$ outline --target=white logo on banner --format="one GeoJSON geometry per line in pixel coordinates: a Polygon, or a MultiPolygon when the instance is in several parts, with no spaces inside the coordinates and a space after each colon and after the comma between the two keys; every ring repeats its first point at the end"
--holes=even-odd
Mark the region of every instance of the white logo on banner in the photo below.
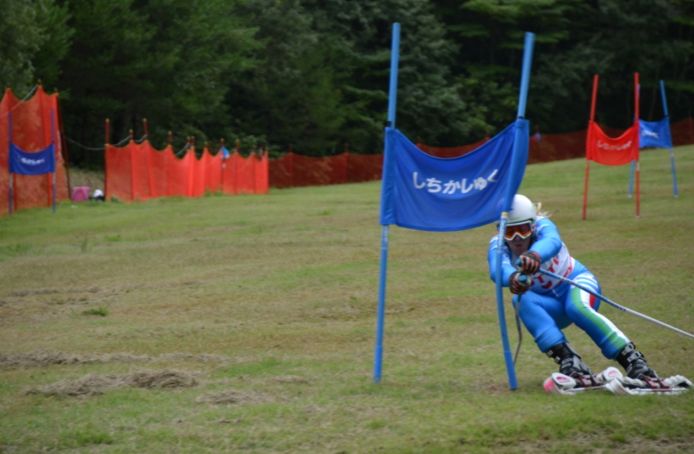
{"type": "Polygon", "coordinates": [[[598,140],[597,145],[597,147],[606,150],[625,150],[631,148],[632,145],[632,141],[630,140],[623,144],[619,145],[611,145],[607,143],[600,140],[598,140]]]}
{"type": "Polygon", "coordinates": [[[20,160],[23,164],[35,166],[38,165],[45,163],[45,159],[33,159],[22,157],[21,156],[20,160]]]}
{"type": "Polygon", "coordinates": [[[495,169],[486,177],[479,176],[468,183],[468,179],[464,178],[460,180],[449,180],[446,182],[434,177],[425,177],[419,178],[418,172],[412,172],[412,179],[415,189],[420,190],[425,190],[430,193],[435,194],[440,193],[450,195],[457,193],[465,194],[473,190],[483,191],[489,184],[497,182],[496,177],[499,169],[495,169]]]}

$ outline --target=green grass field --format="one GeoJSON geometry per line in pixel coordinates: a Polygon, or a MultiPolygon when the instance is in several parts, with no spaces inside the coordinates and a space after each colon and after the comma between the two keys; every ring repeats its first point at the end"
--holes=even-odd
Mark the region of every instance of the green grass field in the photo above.
{"type": "MultiPolygon", "coordinates": [[[[406,452],[692,452],[694,441],[694,392],[678,396],[625,397],[599,392],[570,397],[546,395],[540,385],[557,366],[539,352],[525,330],[517,369],[519,389],[509,392],[499,336],[494,287],[487,274],[486,247],[494,226],[454,233],[430,233],[391,228],[383,376],[382,384],[372,384],[380,245],[379,182],[273,191],[264,196],[210,196],[199,199],[170,198],[132,204],[106,203],[62,204],[54,215],[49,209],[26,210],[0,220],[0,453],[57,451],[125,453],[272,452],[406,452]]],[[[521,191],[550,211],[573,255],[597,273],[605,294],[618,303],[693,332],[694,146],[676,148],[680,198],[673,198],[668,154],[663,149],[642,152],[641,217],[634,217],[634,200],[627,198],[628,167],[592,166],[588,221],[581,221],[584,160],[529,165],[521,191]]],[[[635,341],[661,376],[682,374],[694,379],[694,341],[603,304],[602,311],[635,341]]],[[[571,326],[566,335],[595,371],[611,365],[581,331],[571,326]]],[[[511,308],[506,311],[513,349],[517,341],[511,308]]]]}

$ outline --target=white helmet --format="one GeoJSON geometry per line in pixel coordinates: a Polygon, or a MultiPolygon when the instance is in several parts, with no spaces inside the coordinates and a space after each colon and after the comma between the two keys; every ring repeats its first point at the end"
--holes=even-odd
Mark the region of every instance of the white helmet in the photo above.
{"type": "Polygon", "coordinates": [[[512,206],[509,215],[507,226],[519,225],[528,222],[535,222],[537,214],[537,209],[530,199],[525,196],[520,194],[516,194],[513,200],[512,206]]]}

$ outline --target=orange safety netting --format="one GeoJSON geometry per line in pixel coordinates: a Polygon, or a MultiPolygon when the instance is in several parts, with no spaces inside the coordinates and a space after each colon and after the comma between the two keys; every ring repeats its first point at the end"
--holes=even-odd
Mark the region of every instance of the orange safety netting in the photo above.
{"type": "MultiPolygon", "coordinates": [[[[383,154],[358,154],[347,152],[327,157],[308,157],[293,152],[289,152],[279,158],[271,160],[269,164],[270,186],[280,188],[300,186],[336,184],[376,180],[381,179],[383,154]]],[[[553,134],[536,134],[530,137],[529,163],[535,163],[569,159],[582,158],[586,156],[586,143],[587,129],[579,131],[553,134]]],[[[486,139],[470,144],[451,147],[436,147],[420,143],[416,145],[424,151],[437,157],[453,157],[460,156],[482,145],[486,139]]],[[[671,125],[673,144],[677,146],[694,143],[694,119],[689,117],[671,125]]],[[[615,136],[624,132],[611,128],[600,128],[604,136],[615,136]]]]}
{"type": "MultiPolygon", "coordinates": [[[[9,190],[10,178],[8,162],[10,141],[24,150],[29,152],[41,150],[55,141],[56,179],[56,201],[69,199],[66,167],[63,155],[61,136],[61,123],[58,107],[58,93],[48,95],[40,85],[31,99],[21,101],[7,88],[0,102],[0,215],[8,214],[9,210],[9,190]],[[9,130],[10,119],[12,124],[12,131],[9,130]]],[[[52,205],[52,174],[38,175],[24,175],[12,174],[13,190],[13,206],[15,210],[52,205]]]]}
{"type": "Polygon", "coordinates": [[[279,188],[298,186],[323,185],[367,181],[381,179],[383,154],[364,155],[345,152],[333,156],[315,157],[304,156],[293,152],[289,152],[279,158],[270,161],[269,176],[271,186],[279,188]]]}
{"type": "Polygon", "coordinates": [[[678,146],[690,144],[694,144],[694,118],[689,117],[670,125],[672,141],[673,146],[678,146]]]}
{"type": "Polygon", "coordinates": [[[268,192],[268,159],[266,153],[260,157],[253,155],[245,158],[236,152],[232,153],[228,159],[224,160],[221,153],[212,154],[208,148],[203,148],[201,157],[197,158],[194,148],[189,148],[182,158],[177,157],[170,145],[162,150],[157,150],[146,140],[140,143],[132,141],[122,148],[107,144],[105,153],[106,169],[105,182],[107,199],[114,198],[125,201],[142,200],[157,197],[173,196],[196,197],[202,196],[207,192],[262,194],[268,192]]]}
{"type": "MultiPolygon", "coordinates": [[[[550,134],[536,134],[530,137],[528,163],[546,162],[585,157],[586,130],[581,130],[573,132],[550,134]]],[[[477,148],[486,142],[487,138],[467,145],[448,147],[439,147],[418,143],[418,148],[434,156],[447,158],[450,157],[459,157],[477,148]]],[[[615,131],[611,129],[607,130],[611,133],[615,131]]]]}
{"type": "Polygon", "coordinates": [[[483,145],[489,139],[488,137],[475,143],[460,146],[444,147],[440,147],[432,146],[421,143],[416,144],[418,148],[433,156],[445,158],[454,157],[459,157],[483,145]]]}

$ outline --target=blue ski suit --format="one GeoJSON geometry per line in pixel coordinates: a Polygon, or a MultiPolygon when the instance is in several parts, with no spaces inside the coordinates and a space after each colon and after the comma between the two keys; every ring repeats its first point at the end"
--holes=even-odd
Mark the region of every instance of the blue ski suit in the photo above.
{"type": "MultiPolygon", "coordinates": [[[[513,295],[513,302],[523,323],[531,334],[540,350],[546,352],[555,345],[567,342],[562,329],[573,323],[588,334],[607,359],[614,359],[630,340],[606,317],[598,313],[600,300],[589,293],[561,280],[537,273],[531,276],[532,282],[531,287],[523,295],[513,295]]],[[[594,275],[582,264],[571,256],[566,246],[561,239],[558,229],[554,223],[547,218],[541,216],[537,218],[529,250],[539,254],[542,262],[541,268],[574,281],[601,294],[600,286],[594,275]]],[[[517,270],[513,265],[517,259],[504,240],[502,248],[502,285],[506,287],[510,286],[510,275],[517,270]]],[[[497,234],[490,241],[488,251],[488,261],[490,277],[494,282],[496,275],[497,245],[497,234]]]]}

